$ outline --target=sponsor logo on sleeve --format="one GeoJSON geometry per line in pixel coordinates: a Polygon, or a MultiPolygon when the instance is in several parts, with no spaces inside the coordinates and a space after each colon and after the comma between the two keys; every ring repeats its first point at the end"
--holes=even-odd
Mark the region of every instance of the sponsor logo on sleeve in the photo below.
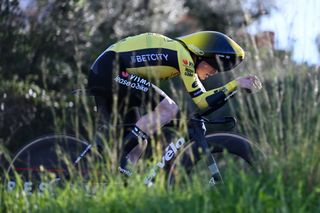
{"type": "Polygon", "coordinates": [[[194,70],[189,68],[186,68],[185,71],[184,75],[185,73],[185,75],[190,77],[194,76],[194,70]]]}
{"type": "Polygon", "coordinates": [[[194,88],[198,87],[198,82],[196,81],[195,80],[192,84],[192,88],[194,88]]]}
{"type": "Polygon", "coordinates": [[[201,88],[198,89],[194,91],[190,92],[189,93],[192,98],[193,98],[197,97],[203,94],[203,90],[202,92],[201,88]]]}
{"type": "Polygon", "coordinates": [[[187,59],[184,59],[182,60],[183,64],[184,65],[186,66],[189,65],[189,61],[187,59]]]}
{"type": "Polygon", "coordinates": [[[192,68],[194,68],[194,63],[191,61],[187,59],[183,59],[182,61],[182,65],[191,69],[192,68]]]}

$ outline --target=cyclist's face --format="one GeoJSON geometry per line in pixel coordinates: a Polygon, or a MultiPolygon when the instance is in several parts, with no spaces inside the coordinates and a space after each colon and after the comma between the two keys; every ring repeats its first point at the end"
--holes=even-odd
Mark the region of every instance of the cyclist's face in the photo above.
{"type": "Polygon", "coordinates": [[[196,72],[198,76],[201,79],[199,80],[204,80],[211,76],[215,75],[217,72],[217,70],[215,69],[206,62],[205,61],[201,61],[198,65],[196,69],[196,72]]]}

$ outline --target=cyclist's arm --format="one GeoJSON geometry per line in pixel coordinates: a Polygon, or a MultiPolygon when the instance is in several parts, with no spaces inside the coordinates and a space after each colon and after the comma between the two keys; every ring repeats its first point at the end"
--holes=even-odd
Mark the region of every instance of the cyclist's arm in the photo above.
{"type": "Polygon", "coordinates": [[[221,87],[207,91],[203,86],[195,71],[194,64],[193,60],[188,52],[182,49],[179,55],[179,62],[180,76],[184,84],[187,91],[190,95],[195,104],[201,109],[205,109],[209,107],[220,108],[225,102],[225,98],[232,93],[237,90],[238,86],[237,80],[234,80],[221,87]]]}
{"type": "Polygon", "coordinates": [[[210,107],[216,107],[218,108],[223,105],[226,101],[226,97],[237,90],[238,86],[237,82],[238,81],[234,80],[221,87],[207,91],[206,91],[201,95],[197,98],[192,99],[194,100],[194,101],[200,109],[204,109],[210,107]]]}
{"type": "Polygon", "coordinates": [[[201,109],[205,109],[209,107],[213,107],[222,106],[225,102],[225,98],[230,94],[237,90],[238,86],[238,84],[236,80],[234,80],[221,87],[214,89],[206,91],[198,77],[195,72],[194,67],[195,66],[183,66],[180,72],[180,75],[183,81],[187,91],[190,95],[196,105],[201,109]]]}
{"type": "Polygon", "coordinates": [[[225,98],[232,93],[237,90],[238,86],[237,82],[238,81],[234,80],[221,87],[214,89],[206,91],[203,87],[201,82],[200,81],[196,75],[193,82],[191,84],[186,78],[184,81],[186,88],[194,102],[200,109],[205,109],[209,107],[215,107],[218,105],[223,105],[225,101],[225,98]],[[192,85],[196,85],[195,84],[199,86],[197,87],[192,87],[192,85]]]}

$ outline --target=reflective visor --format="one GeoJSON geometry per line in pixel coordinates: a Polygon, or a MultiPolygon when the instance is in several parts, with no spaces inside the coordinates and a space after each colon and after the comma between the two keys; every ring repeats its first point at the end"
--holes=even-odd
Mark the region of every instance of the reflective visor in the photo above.
{"type": "Polygon", "coordinates": [[[244,59],[241,57],[237,57],[234,55],[229,55],[223,54],[225,55],[218,54],[220,55],[214,55],[214,57],[213,59],[207,58],[202,58],[202,59],[214,68],[220,72],[228,71],[232,69],[238,65],[244,59]]]}

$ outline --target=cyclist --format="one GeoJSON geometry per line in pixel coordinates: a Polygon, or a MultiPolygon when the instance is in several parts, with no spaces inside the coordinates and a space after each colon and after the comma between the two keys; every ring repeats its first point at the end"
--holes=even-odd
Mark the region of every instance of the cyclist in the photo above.
{"type": "Polygon", "coordinates": [[[203,31],[173,39],[154,33],[147,33],[125,38],[107,48],[96,60],[91,67],[88,78],[88,89],[95,97],[97,107],[107,120],[111,117],[113,107],[117,108],[119,113],[123,114],[126,109],[135,106],[146,108],[146,103],[152,103],[152,109],[136,121],[134,128],[124,137],[124,148],[119,167],[120,172],[130,176],[131,172],[127,167],[127,163],[135,164],[143,151],[139,145],[147,143],[147,138],[156,131],[158,126],[162,126],[171,121],[177,115],[179,108],[173,100],[158,87],[154,84],[155,80],[161,80],[179,76],[182,80],[187,91],[196,105],[201,109],[217,106],[222,106],[226,101],[226,97],[240,88],[249,90],[261,88],[261,84],[257,76],[248,76],[240,77],[228,83],[222,87],[207,91],[203,87],[201,81],[219,72],[229,71],[238,65],[246,57],[243,49],[234,41],[223,33],[212,31],[203,31]]]}

